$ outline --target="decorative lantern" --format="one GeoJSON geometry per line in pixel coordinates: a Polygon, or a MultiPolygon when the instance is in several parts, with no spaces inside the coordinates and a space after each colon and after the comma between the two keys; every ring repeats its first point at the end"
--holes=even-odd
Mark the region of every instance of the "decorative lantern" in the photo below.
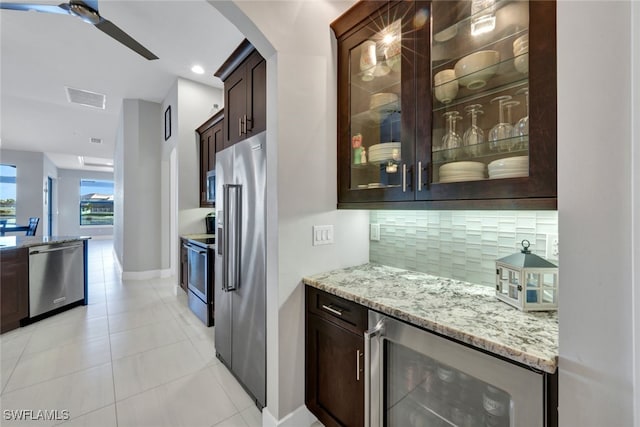
{"type": "Polygon", "coordinates": [[[544,311],[557,310],[558,304],[558,267],[545,259],[532,253],[529,249],[530,244],[529,240],[523,240],[521,252],[496,260],[496,295],[498,299],[516,307],[523,311],[544,311]]]}

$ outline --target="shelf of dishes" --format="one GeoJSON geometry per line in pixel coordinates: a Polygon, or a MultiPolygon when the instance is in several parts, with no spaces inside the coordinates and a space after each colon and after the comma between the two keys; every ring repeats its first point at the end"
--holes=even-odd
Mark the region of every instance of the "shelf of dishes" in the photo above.
{"type": "Polygon", "coordinates": [[[445,70],[436,75],[434,79],[435,83],[433,87],[433,111],[437,112],[452,108],[462,104],[471,103],[479,99],[492,96],[502,92],[515,92],[520,88],[528,86],[529,82],[529,73],[520,73],[514,68],[517,60],[523,59],[528,65],[528,57],[521,55],[499,64],[497,74],[488,78],[487,69],[483,69],[457,78],[454,70],[445,70]],[[467,85],[481,80],[486,78],[486,83],[482,90],[469,89],[467,85]]]}
{"type": "Polygon", "coordinates": [[[488,44],[499,39],[527,28],[529,24],[529,14],[528,1],[510,0],[476,0],[472,1],[444,2],[432,2],[432,24],[433,28],[432,49],[432,54],[437,56],[440,50],[445,51],[454,56],[460,56],[471,47],[475,47],[488,44]]]}
{"type": "Polygon", "coordinates": [[[513,137],[492,141],[446,149],[438,149],[432,151],[432,160],[434,164],[439,164],[453,161],[474,160],[489,161],[506,154],[511,155],[524,155],[528,154],[529,143],[527,135],[522,137],[513,137]]]}
{"type": "Polygon", "coordinates": [[[434,183],[448,183],[474,181],[489,179],[498,179],[528,177],[529,173],[529,158],[527,154],[523,156],[510,156],[497,159],[487,164],[483,162],[473,161],[456,161],[435,166],[433,180],[434,183]]]}
{"type": "Polygon", "coordinates": [[[477,52],[462,59],[455,64],[454,68],[447,69],[437,72],[434,76],[433,92],[434,96],[434,112],[457,105],[470,102],[481,97],[520,86],[528,85],[528,52],[518,51],[518,54],[501,61],[499,51],[489,50],[477,52]]]}

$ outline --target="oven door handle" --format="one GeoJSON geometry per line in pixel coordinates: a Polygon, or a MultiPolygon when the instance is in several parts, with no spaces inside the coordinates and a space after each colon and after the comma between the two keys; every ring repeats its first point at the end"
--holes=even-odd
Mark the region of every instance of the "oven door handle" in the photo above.
{"type": "Polygon", "coordinates": [[[365,385],[364,383],[365,393],[364,401],[365,407],[365,427],[376,427],[380,425],[381,418],[379,413],[372,417],[371,410],[376,408],[380,411],[380,401],[379,397],[380,391],[381,371],[383,364],[383,351],[377,345],[377,352],[373,354],[378,360],[375,367],[376,378],[372,378],[372,371],[371,367],[372,357],[371,343],[372,339],[378,340],[384,333],[385,328],[384,319],[380,319],[374,327],[364,332],[365,350],[364,360],[365,378],[365,385]],[[375,397],[376,403],[375,405],[370,404],[372,397],[375,397]],[[376,387],[372,396],[371,386],[376,387]]]}

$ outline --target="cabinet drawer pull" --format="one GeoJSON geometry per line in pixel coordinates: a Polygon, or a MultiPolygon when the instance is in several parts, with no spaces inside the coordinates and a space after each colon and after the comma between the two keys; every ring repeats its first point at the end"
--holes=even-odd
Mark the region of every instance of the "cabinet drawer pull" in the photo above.
{"type": "Polygon", "coordinates": [[[359,349],[356,351],[357,367],[356,380],[359,381],[360,381],[360,375],[361,369],[360,364],[360,360],[363,355],[359,349]]]}
{"type": "Polygon", "coordinates": [[[422,191],[422,163],[420,160],[418,163],[418,186],[417,190],[420,191],[422,191]]]}
{"type": "Polygon", "coordinates": [[[335,308],[330,305],[329,306],[325,305],[322,305],[322,308],[336,315],[341,316],[342,316],[343,312],[342,310],[338,309],[335,308]]]}
{"type": "Polygon", "coordinates": [[[239,122],[239,129],[238,136],[241,136],[242,134],[242,119],[240,116],[238,120],[239,122]]]}

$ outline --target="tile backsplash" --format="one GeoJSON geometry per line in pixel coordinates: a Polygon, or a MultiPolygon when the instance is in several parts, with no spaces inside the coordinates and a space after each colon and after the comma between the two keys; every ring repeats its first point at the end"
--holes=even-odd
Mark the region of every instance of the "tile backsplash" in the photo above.
{"type": "MultiPolygon", "coordinates": [[[[495,260],[514,253],[521,248],[520,242],[525,239],[530,241],[532,252],[546,258],[546,244],[548,235],[558,235],[558,218],[557,211],[389,211],[370,211],[370,223],[380,225],[380,241],[370,241],[370,261],[390,266],[429,273],[435,275],[491,286],[495,286],[495,260]]],[[[557,260],[550,256],[548,259],[557,264],[557,260]]]]}

